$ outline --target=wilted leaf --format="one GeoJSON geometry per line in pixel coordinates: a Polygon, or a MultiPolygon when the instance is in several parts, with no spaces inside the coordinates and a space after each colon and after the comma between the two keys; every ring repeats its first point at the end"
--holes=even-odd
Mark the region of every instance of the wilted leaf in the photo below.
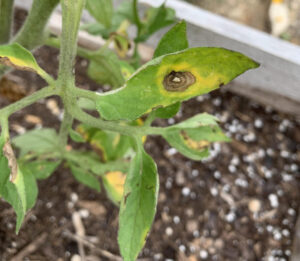
{"type": "Polygon", "coordinates": [[[130,168],[126,178],[124,189],[124,193],[121,204],[119,219],[119,226],[118,241],[121,253],[125,261],[130,261],[135,260],[139,252],[144,245],[146,237],[151,227],[155,215],[159,185],[156,165],[150,156],[144,151],[139,151],[134,159],[132,160],[130,168]]]}
{"type": "Polygon", "coordinates": [[[150,111],[158,107],[165,107],[178,102],[186,100],[199,95],[207,93],[229,82],[242,73],[249,69],[255,68],[259,65],[247,57],[239,53],[220,48],[193,48],[156,58],[140,68],[126,83],[124,86],[116,91],[108,92],[99,96],[97,103],[97,108],[103,118],[109,120],[121,120],[119,119],[133,120],[150,111]]]}
{"type": "Polygon", "coordinates": [[[17,43],[12,43],[14,44],[4,45],[0,46],[0,63],[6,66],[12,67],[18,69],[18,70],[22,70],[34,72],[46,79],[50,78],[49,77],[45,71],[41,68],[40,68],[32,54],[26,49],[17,43]]]}

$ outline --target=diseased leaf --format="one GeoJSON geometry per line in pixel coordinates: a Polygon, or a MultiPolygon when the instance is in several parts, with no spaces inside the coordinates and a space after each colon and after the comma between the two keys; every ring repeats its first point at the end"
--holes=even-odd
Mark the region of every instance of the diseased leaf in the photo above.
{"type": "Polygon", "coordinates": [[[101,52],[98,52],[90,56],[90,63],[88,69],[88,73],[89,77],[95,81],[100,84],[108,84],[114,88],[119,87],[123,85],[125,81],[121,70],[121,66],[118,58],[114,52],[107,48],[105,49],[101,49],[101,52]]]}
{"type": "Polygon", "coordinates": [[[11,181],[14,181],[16,179],[18,171],[18,166],[16,158],[14,152],[12,148],[9,139],[4,145],[2,149],[4,156],[7,159],[9,168],[10,170],[10,177],[11,181]]]}
{"type": "Polygon", "coordinates": [[[195,116],[180,123],[166,128],[165,132],[163,136],[168,142],[171,146],[177,149],[180,153],[189,158],[195,160],[201,160],[204,158],[209,156],[209,147],[212,142],[223,141],[229,141],[229,139],[222,131],[217,124],[217,118],[208,114],[204,113],[195,116]]]}
{"type": "Polygon", "coordinates": [[[102,162],[112,161],[121,158],[128,152],[131,147],[131,137],[121,135],[118,133],[106,131],[103,131],[99,129],[87,126],[87,125],[82,124],[77,127],[77,131],[82,135],[85,140],[90,143],[95,151],[99,156],[102,162]]]}
{"type": "Polygon", "coordinates": [[[87,0],[86,7],[87,9],[90,13],[98,22],[102,24],[107,28],[109,28],[110,27],[112,22],[113,8],[113,4],[112,0],[87,0]]]}
{"type": "Polygon", "coordinates": [[[14,44],[5,45],[1,45],[0,48],[0,63],[6,66],[16,68],[14,69],[29,71],[34,72],[38,74],[44,78],[47,79],[49,78],[48,74],[41,68],[40,68],[32,54],[26,49],[17,43],[12,43],[14,44]]]}
{"type": "Polygon", "coordinates": [[[189,46],[186,33],[186,25],[185,21],[181,21],[174,26],[162,37],[155,50],[153,58],[156,58],[163,55],[172,53],[180,51],[188,48],[189,46]]]}
{"type": "Polygon", "coordinates": [[[85,140],[81,135],[81,134],[76,131],[72,129],[70,129],[69,132],[69,134],[72,140],[76,142],[81,143],[85,142],[85,140]]]}
{"type": "Polygon", "coordinates": [[[130,168],[126,178],[124,189],[124,194],[121,203],[119,218],[119,226],[118,241],[121,253],[125,261],[132,261],[136,259],[145,242],[146,237],[151,227],[156,210],[159,183],[158,180],[157,169],[155,164],[151,157],[143,150],[138,152],[135,158],[132,160],[130,168]]]}
{"type": "Polygon", "coordinates": [[[71,171],[75,179],[79,182],[99,192],[101,190],[100,185],[98,178],[94,175],[81,168],[78,167],[72,164],[70,164],[71,171]]]}
{"type": "Polygon", "coordinates": [[[25,134],[15,137],[12,141],[13,145],[19,148],[20,150],[20,157],[24,157],[27,153],[31,153],[37,155],[48,153],[60,153],[60,146],[58,137],[56,131],[53,129],[44,128],[44,129],[35,130],[27,132],[25,134]]]}
{"type": "Polygon", "coordinates": [[[126,175],[120,171],[112,171],[114,172],[109,172],[102,176],[103,184],[109,198],[117,205],[120,203],[123,195],[124,189],[124,185],[126,177],[126,175]]]}
{"type": "Polygon", "coordinates": [[[40,179],[42,180],[48,178],[54,172],[61,162],[61,160],[52,161],[46,160],[35,160],[35,161],[23,163],[24,167],[30,172],[33,174],[36,179],[40,179]]]}
{"type": "Polygon", "coordinates": [[[116,91],[108,92],[99,96],[96,106],[102,117],[107,120],[122,120],[120,119],[132,120],[136,119],[142,115],[149,112],[158,107],[165,107],[178,102],[184,101],[196,96],[210,92],[229,82],[247,70],[258,67],[257,63],[242,54],[221,48],[193,48],[159,57],[151,61],[142,67],[128,80],[124,86],[116,91]]]}

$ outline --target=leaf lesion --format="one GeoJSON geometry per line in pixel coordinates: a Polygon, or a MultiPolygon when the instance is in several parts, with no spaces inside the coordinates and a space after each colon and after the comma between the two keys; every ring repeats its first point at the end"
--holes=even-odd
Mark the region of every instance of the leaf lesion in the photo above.
{"type": "Polygon", "coordinates": [[[183,92],[196,82],[196,78],[191,72],[185,71],[172,71],[164,77],[163,84],[164,88],[168,91],[173,92],[183,92]]]}

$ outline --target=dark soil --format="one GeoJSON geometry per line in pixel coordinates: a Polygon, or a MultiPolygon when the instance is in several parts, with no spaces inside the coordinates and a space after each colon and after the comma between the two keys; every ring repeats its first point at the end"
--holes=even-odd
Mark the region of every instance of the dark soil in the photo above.
{"type": "MultiPolygon", "coordinates": [[[[293,117],[285,115],[223,90],[219,90],[184,103],[181,112],[173,119],[166,121],[158,121],[154,124],[168,125],[204,111],[215,115],[220,119],[222,127],[232,139],[231,143],[213,145],[210,158],[202,162],[193,162],[176,153],[161,137],[149,137],[145,146],[157,163],[160,176],[160,190],[158,208],[154,225],[141,256],[150,260],[216,260],[220,261],[243,260],[288,260],[291,255],[295,223],[297,218],[300,201],[300,140],[299,123],[293,117]]],[[[9,205],[0,199],[0,261],[11,260],[28,246],[37,246],[35,251],[29,251],[23,260],[74,260],[79,251],[76,240],[70,238],[70,233],[74,233],[72,214],[76,211],[80,213],[85,227],[87,239],[95,245],[98,250],[86,247],[85,251],[90,260],[107,260],[99,249],[119,256],[117,241],[118,209],[107,198],[104,192],[97,193],[76,182],[70,174],[69,170],[62,165],[49,179],[39,182],[39,196],[36,206],[30,211],[18,236],[14,234],[15,226],[15,215],[9,205]]],[[[10,118],[12,136],[29,129],[40,127],[40,120],[44,127],[59,127],[59,115],[54,115],[47,107],[48,99],[24,109],[10,118]],[[36,120],[29,120],[27,115],[34,115],[36,120]]],[[[50,48],[44,47],[36,51],[39,64],[47,71],[55,75],[58,66],[57,51],[50,48]]],[[[22,77],[20,90],[30,92],[42,87],[46,84],[37,76],[31,73],[14,73],[14,77],[22,77]]],[[[83,59],[77,59],[77,83],[84,88],[99,89],[97,85],[85,77],[87,62],[83,59]]],[[[10,101],[3,94],[0,98],[0,107],[7,105],[10,101]]]]}

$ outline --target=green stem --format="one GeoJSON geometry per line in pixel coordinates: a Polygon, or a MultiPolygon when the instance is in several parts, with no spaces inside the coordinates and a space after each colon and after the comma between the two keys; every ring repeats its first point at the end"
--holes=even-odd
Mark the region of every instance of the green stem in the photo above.
{"type": "Polygon", "coordinates": [[[59,66],[58,81],[60,85],[60,95],[63,101],[65,109],[64,117],[62,123],[59,134],[60,140],[63,148],[67,143],[69,129],[71,128],[73,121],[73,117],[70,110],[76,103],[76,95],[75,97],[73,91],[75,84],[75,79],[73,71],[74,65],[77,49],[77,39],[79,27],[80,20],[83,8],[85,4],[85,0],[61,0],[63,18],[62,25],[62,31],[60,51],[60,61],[59,66]]]}
{"type": "Polygon", "coordinates": [[[53,86],[48,86],[50,87],[46,87],[36,92],[31,95],[24,98],[20,100],[1,109],[0,110],[0,118],[7,118],[12,114],[34,103],[39,100],[53,95],[57,95],[58,93],[55,87],[53,86]]]}
{"type": "Polygon", "coordinates": [[[78,106],[74,106],[72,109],[72,114],[75,118],[81,122],[93,127],[109,131],[116,132],[120,133],[124,135],[131,136],[136,137],[134,136],[153,135],[161,135],[165,132],[165,128],[141,126],[136,126],[122,125],[118,123],[110,121],[106,121],[98,118],[96,118],[88,114],[81,110],[78,106]]]}
{"type": "MultiPolygon", "coordinates": [[[[2,118],[1,116],[0,120],[1,130],[1,134],[0,136],[4,138],[4,142],[6,142],[9,138],[9,128],[8,119],[6,118],[2,118]]],[[[4,144],[0,144],[1,147],[4,144]]],[[[0,141],[1,143],[1,139],[0,141]]]]}
{"type": "Polygon", "coordinates": [[[32,7],[26,20],[22,28],[15,37],[13,41],[18,43],[27,49],[31,50],[38,46],[42,44],[45,39],[45,27],[52,12],[59,2],[59,0],[34,0],[32,7]]]}
{"type": "Polygon", "coordinates": [[[13,16],[13,6],[14,0],[0,0],[0,44],[4,44],[9,42],[11,34],[11,27],[13,19],[12,14],[13,16]]]}

